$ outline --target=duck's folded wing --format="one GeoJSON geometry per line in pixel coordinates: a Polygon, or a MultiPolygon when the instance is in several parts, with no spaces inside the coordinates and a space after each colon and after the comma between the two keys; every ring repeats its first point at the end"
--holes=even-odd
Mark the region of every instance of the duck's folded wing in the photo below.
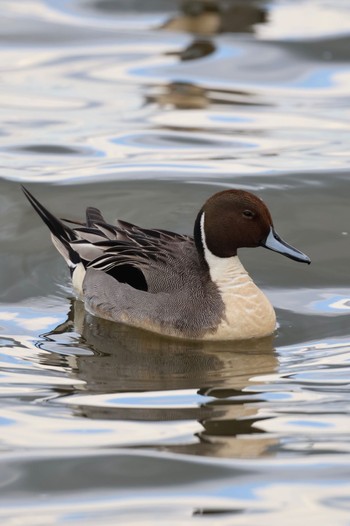
{"type": "Polygon", "coordinates": [[[182,288],[188,278],[188,268],[192,268],[199,262],[193,239],[189,236],[176,233],[162,229],[146,229],[119,219],[114,226],[106,222],[98,209],[90,207],[87,211],[85,224],[74,229],[76,239],[71,242],[72,249],[77,252],[88,268],[92,268],[106,273],[121,283],[126,283],[134,288],[152,293],[163,292],[170,292],[182,288]]]}
{"type": "Polygon", "coordinates": [[[157,232],[161,235],[145,235],[145,230],[134,231],[131,237],[127,235],[127,239],[111,241],[109,247],[104,243],[94,243],[96,249],[103,248],[103,253],[88,264],[88,268],[92,268],[103,271],[112,276],[118,281],[126,283],[135,288],[146,290],[151,293],[168,292],[181,289],[189,278],[188,269],[198,266],[198,258],[192,237],[175,235],[171,237],[171,233],[157,232]]]}

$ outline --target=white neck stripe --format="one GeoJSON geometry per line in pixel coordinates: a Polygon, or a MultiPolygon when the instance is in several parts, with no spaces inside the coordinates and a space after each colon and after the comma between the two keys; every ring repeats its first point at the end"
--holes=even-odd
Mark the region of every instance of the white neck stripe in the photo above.
{"type": "Polygon", "coordinates": [[[204,257],[208,265],[210,276],[213,282],[219,284],[224,282],[225,284],[243,274],[247,276],[247,273],[237,256],[227,257],[219,257],[213,254],[207,246],[205,232],[205,212],[203,212],[200,221],[200,227],[201,235],[204,251],[204,257]]]}
{"type": "Polygon", "coordinates": [[[200,219],[200,228],[202,243],[203,243],[204,253],[208,250],[208,248],[206,242],[205,230],[204,226],[205,218],[205,212],[203,212],[200,219]]]}

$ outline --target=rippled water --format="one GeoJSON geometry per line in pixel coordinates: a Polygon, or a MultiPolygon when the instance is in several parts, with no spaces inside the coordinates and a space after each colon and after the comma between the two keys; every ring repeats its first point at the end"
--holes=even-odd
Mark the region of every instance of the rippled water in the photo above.
{"type": "Polygon", "coordinates": [[[350,4],[341,0],[278,1],[211,4],[210,8],[201,2],[96,0],[3,0],[0,34],[1,69],[0,316],[0,519],[2,525],[97,524],[190,524],[204,521],[211,525],[348,525],[350,520],[350,357],[349,206],[350,184],[350,4]],[[309,268],[263,250],[242,251],[242,260],[277,308],[279,327],[274,337],[254,342],[204,344],[178,342],[92,318],[72,296],[67,270],[50,242],[49,235],[20,192],[18,182],[24,182],[50,210],[62,216],[81,217],[87,204],[99,206],[111,221],[117,216],[140,224],[191,233],[196,212],[208,196],[221,188],[240,187],[257,192],[270,206],[278,232],[313,259],[309,268]]]}

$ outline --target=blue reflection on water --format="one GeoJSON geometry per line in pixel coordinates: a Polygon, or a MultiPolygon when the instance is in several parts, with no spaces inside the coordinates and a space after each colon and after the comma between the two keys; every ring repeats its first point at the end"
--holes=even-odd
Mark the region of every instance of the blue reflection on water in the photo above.
{"type": "Polygon", "coordinates": [[[310,72],[307,76],[293,82],[287,83],[291,86],[298,88],[310,89],[319,88],[328,88],[334,86],[335,82],[334,78],[334,74],[337,74],[341,72],[345,72],[350,73],[348,68],[335,69],[333,66],[332,68],[321,68],[310,72]]]}
{"type": "MultiPolygon", "coordinates": [[[[4,363],[8,363],[13,365],[21,363],[23,363],[23,360],[20,359],[9,354],[0,353],[0,361],[4,363]]],[[[9,350],[11,351],[11,347],[9,350]]],[[[1,342],[0,344],[1,346],[1,342]]]]}
{"type": "MultiPolygon", "coordinates": [[[[257,499],[256,494],[257,489],[262,485],[258,483],[252,483],[250,484],[235,486],[225,486],[221,487],[219,491],[217,492],[217,496],[221,496],[239,499],[248,500],[257,499]]],[[[209,494],[214,494],[211,490],[209,494]]]]}
{"type": "Polygon", "coordinates": [[[350,312],[350,297],[343,295],[338,295],[319,301],[313,302],[312,307],[317,311],[324,312],[328,312],[333,314],[336,313],[341,314],[342,312],[349,314],[350,312]]]}
{"type": "MultiPolygon", "coordinates": [[[[48,309],[33,309],[26,305],[19,305],[14,307],[7,305],[0,309],[0,320],[7,333],[12,334],[18,334],[18,332],[23,332],[23,328],[29,334],[33,333],[37,335],[38,331],[49,331],[54,329],[58,324],[63,322],[66,318],[65,312],[51,311],[48,309]]],[[[6,345],[8,344],[5,339],[6,345]]]]}
{"type": "Polygon", "coordinates": [[[267,393],[263,393],[263,397],[266,401],[271,400],[288,400],[292,398],[292,397],[291,393],[273,392],[265,392],[267,393]]]}
{"type": "Polygon", "coordinates": [[[0,426],[3,426],[12,425],[16,423],[14,420],[1,416],[0,417],[0,426]]]}
{"type": "Polygon", "coordinates": [[[204,397],[194,392],[192,393],[185,393],[161,394],[158,396],[153,396],[149,397],[142,394],[139,396],[131,396],[133,397],[123,396],[116,397],[108,400],[111,404],[115,404],[119,406],[151,407],[149,406],[156,407],[162,406],[166,407],[183,406],[197,406],[212,400],[215,398],[204,397]]]}
{"type": "Polygon", "coordinates": [[[256,121],[252,118],[245,117],[234,115],[209,115],[208,118],[209,121],[220,122],[254,122],[256,121]]]}
{"type": "Polygon", "coordinates": [[[331,428],[334,427],[331,423],[323,422],[318,421],[318,422],[309,421],[301,420],[290,420],[287,425],[295,425],[305,427],[327,428],[331,428]]]}

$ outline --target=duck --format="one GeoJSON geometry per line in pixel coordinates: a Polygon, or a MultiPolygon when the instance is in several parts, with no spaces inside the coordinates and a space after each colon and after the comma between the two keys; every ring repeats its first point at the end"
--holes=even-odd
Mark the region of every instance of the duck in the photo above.
{"type": "Polygon", "coordinates": [[[120,219],[113,224],[106,221],[98,208],[87,207],[85,221],[75,221],[57,218],[42,205],[26,188],[22,186],[26,198],[49,229],[53,244],[66,261],[70,270],[72,285],[77,297],[82,301],[87,312],[97,317],[154,332],[165,336],[193,340],[244,340],[272,335],[276,328],[276,315],[272,304],[246,271],[237,254],[239,249],[245,247],[257,248],[261,246],[298,262],[311,263],[309,257],[283,240],[276,232],[269,209],[263,201],[253,193],[240,189],[229,189],[221,191],[209,197],[197,214],[194,224],[193,236],[178,233],[158,228],[144,228],[120,219]]]}

